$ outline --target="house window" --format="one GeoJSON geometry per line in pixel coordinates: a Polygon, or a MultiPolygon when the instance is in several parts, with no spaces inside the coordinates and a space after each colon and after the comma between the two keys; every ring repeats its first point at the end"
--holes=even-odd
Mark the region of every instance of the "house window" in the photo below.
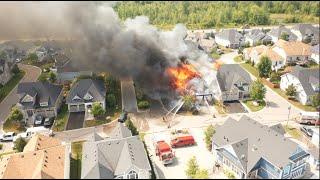
{"type": "Polygon", "coordinates": [[[131,171],[127,174],[127,178],[130,179],[138,179],[138,174],[134,171],[133,170],[131,171]]]}
{"type": "Polygon", "coordinates": [[[84,97],[85,100],[90,100],[94,98],[89,94],[91,93],[87,93],[84,97]]]}

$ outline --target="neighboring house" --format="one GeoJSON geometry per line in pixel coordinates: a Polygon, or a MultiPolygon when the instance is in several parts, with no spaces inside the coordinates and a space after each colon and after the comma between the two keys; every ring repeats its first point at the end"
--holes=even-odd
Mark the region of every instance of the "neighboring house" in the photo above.
{"type": "Polygon", "coordinates": [[[13,63],[7,61],[3,59],[0,59],[0,85],[5,85],[11,78],[13,74],[11,71],[12,67],[13,67],[13,63]]]}
{"type": "Polygon", "coordinates": [[[115,129],[111,134],[111,137],[103,140],[93,141],[88,141],[83,144],[82,165],[81,175],[81,179],[151,179],[151,168],[143,142],[139,138],[138,136],[132,136],[130,130],[121,123],[119,123],[115,129]]]}
{"type": "Polygon", "coordinates": [[[280,40],[276,42],[272,49],[273,50],[277,53],[284,59],[286,64],[291,63],[297,63],[306,62],[310,59],[311,55],[311,46],[302,42],[298,41],[290,41],[290,42],[280,39],[280,40]]]}
{"type": "Polygon", "coordinates": [[[264,45],[258,45],[260,46],[253,47],[250,52],[249,57],[249,59],[255,63],[256,66],[258,64],[260,60],[260,56],[264,51],[268,49],[268,47],[264,45]]]}
{"type": "Polygon", "coordinates": [[[214,39],[201,39],[198,41],[200,48],[201,46],[201,49],[205,51],[207,53],[211,53],[212,50],[215,46],[216,45],[214,39]]]}
{"type": "Polygon", "coordinates": [[[317,45],[313,46],[311,50],[311,59],[318,64],[319,64],[319,49],[320,47],[318,43],[317,45]]]}
{"type": "Polygon", "coordinates": [[[54,63],[53,67],[50,68],[50,70],[54,72],[56,75],[57,73],[57,67],[61,67],[65,65],[70,60],[68,56],[67,56],[63,53],[57,53],[53,55],[52,56],[53,61],[54,59],[54,63]]]}
{"type": "Polygon", "coordinates": [[[266,34],[269,35],[271,37],[272,41],[272,42],[276,43],[281,37],[281,35],[285,33],[285,34],[289,35],[288,39],[289,41],[293,41],[297,40],[297,36],[295,34],[290,31],[290,29],[286,28],[286,27],[282,25],[278,27],[273,29],[268,33],[266,34]]]}
{"type": "Polygon", "coordinates": [[[297,91],[296,99],[304,105],[309,104],[310,104],[312,96],[317,94],[318,92],[319,94],[319,69],[313,69],[303,68],[299,66],[297,66],[293,68],[292,72],[288,73],[285,74],[281,76],[280,88],[284,91],[288,88],[289,85],[293,84],[295,87],[297,91]]]}
{"type": "Polygon", "coordinates": [[[45,117],[53,117],[57,116],[57,115],[62,103],[63,93],[61,85],[55,85],[48,82],[23,82],[18,85],[17,93],[19,97],[19,100],[17,104],[18,108],[22,111],[25,120],[33,124],[33,117],[37,115],[41,115],[45,117]]]}
{"type": "Polygon", "coordinates": [[[245,35],[245,41],[246,43],[249,42],[250,46],[254,46],[258,44],[259,43],[266,44],[271,42],[272,40],[272,38],[268,35],[265,34],[262,30],[258,29],[254,29],[250,31],[246,34],[245,35]]]}
{"type": "Polygon", "coordinates": [[[0,157],[0,178],[3,179],[70,179],[70,165],[71,145],[63,143],[55,138],[43,135],[37,134],[32,137],[24,148],[23,152],[6,155],[0,157]]]}
{"type": "Polygon", "coordinates": [[[104,110],[106,107],[105,99],[106,97],[106,89],[103,81],[102,80],[82,79],[81,79],[73,85],[66,99],[66,102],[68,105],[69,112],[84,112],[88,115],[91,114],[90,112],[94,103],[100,103],[104,110]]]}
{"type": "Polygon", "coordinates": [[[242,116],[238,122],[232,118],[228,118],[223,125],[217,125],[215,134],[213,134],[212,141],[212,147],[216,165],[220,165],[225,170],[231,171],[235,176],[237,178],[246,178],[250,179],[254,178],[269,179],[294,179],[303,177],[306,171],[306,161],[310,154],[303,150],[300,146],[289,139],[283,136],[282,132],[261,124],[258,122],[246,116],[242,116]]]}
{"type": "Polygon", "coordinates": [[[36,56],[37,54],[38,60],[38,61],[42,62],[46,57],[48,54],[48,52],[46,48],[45,47],[42,47],[38,48],[35,52],[36,56]]]}
{"type": "Polygon", "coordinates": [[[249,87],[252,82],[252,81],[249,74],[237,64],[223,64],[219,69],[217,73],[217,78],[220,91],[221,97],[218,97],[219,100],[224,101],[230,101],[247,99],[249,96],[249,87]]]}
{"type": "Polygon", "coordinates": [[[225,29],[215,35],[215,42],[220,45],[226,47],[230,48],[235,49],[239,48],[242,44],[243,46],[244,40],[243,35],[240,33],[235,29],[225,29]]]}
{"type": "Polygon", "coordinates": [[[314,25],[308,24],[300,23],[302,24],[296,24],[296,25],[292,27],[291,31],[297,36],[297,40],[300,41],[307,41],[309,40],[311,44],[318,44],[319,42],[319,28],[312,26],[314,25]]]}
{"type": "Polygon", "coordinates": [[[268,48],[266,49],[259,55],[258,59],[261,59],[261,57],[265,56],[269,58],[271,60],[272,64],[272,70],[279,71],[277,70],[285,66],[284,60],[283,57],[281,57],[278,53],[273,50],[269,48],[268,48]]]}
{"type": "Polygon", "coordinates": [[[75,61],[72,61],[70,60],[66,62],[61,64],[57,64],[56,69],[57,76],[57,80],[59,83],[63,83],[68,81],[72,81],[76,78],[82,75],[85,75],[92,76],[93,73],[89,71],[83,70],[82,70],[75,65],[75,61]]]}

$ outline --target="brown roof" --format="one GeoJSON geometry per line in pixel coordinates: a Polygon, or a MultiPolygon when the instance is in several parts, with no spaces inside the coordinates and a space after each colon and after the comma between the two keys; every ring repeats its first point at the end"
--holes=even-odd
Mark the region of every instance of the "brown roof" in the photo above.
{"type": "Polygon", "coordinates": [[[25,152],[41,150],[46,148],[56,146],[61,145],[61,141],[59,139],[55,138],[54,138],[40,134],[36,134],[29,140],[27,145],[25,146],[23,151],[25,152]]]}
{"type": "Polygon", "coordinates": [[[272,61],[277,61],[282,60],[283,62],[283,58],[277,53],[273,50],[268,48],[269,49],[265,49],[261,55],[262,56],[266,56],[272,61]]]}
{"type": "Polygon", "coordinates": [[[253,51],[254,50],[258,52],[258,54],[261,54],[264,50],[268,49],[268,47],[264,45],[260,45],[255,47],[251,50],[253,51]]]}
{"type": "Polygon", "coordinates": [[[296,55],[300,55],[298,56],[304,55],[302,56],[307,56],[311,55],[311,46],[302,42],[298,41],[285,41],[281,39],[276,42],[275,46],[277,46],[283,49],[287,55],[293,56],[296,55]]]}

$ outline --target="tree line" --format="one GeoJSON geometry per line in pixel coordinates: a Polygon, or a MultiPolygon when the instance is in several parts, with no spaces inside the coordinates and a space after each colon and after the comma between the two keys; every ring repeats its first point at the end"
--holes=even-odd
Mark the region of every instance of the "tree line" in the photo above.
{"type": "Polygon", "coordinates": [[[253,25],[265,25],[278,24],[277,18],[271,18],[270,14],[282,14],[287,15],[284,21],[286,23],[292,23],[309,21],[318,22],[320,14],[319,6],[319,2],[301,2],[261,1],[247,2],[243,1],[239,2],[208,2],[204,1],[184,2],[167,1],[157,2],[141,1],[133,2],[127,1],[129,2],[121,2],[116,4],[115,9],[118,13],[120,19],[124,20],[128,18],[134,18],[135,16],[144,15],[150,18],[150,24],[154,24],[162,28],[170,27],[178,23],[186,24],[188,28],[217,28],[231,26],[237,26],[246,24],[253,25]]]}

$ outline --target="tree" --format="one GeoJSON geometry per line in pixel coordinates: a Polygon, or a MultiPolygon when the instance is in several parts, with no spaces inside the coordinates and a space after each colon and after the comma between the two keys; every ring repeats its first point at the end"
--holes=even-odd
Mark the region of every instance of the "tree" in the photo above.
{"type": "Polygon", "coordinates": [[[142,101],[138,102],[138,108],[145,109],[146,109],[150,107],[150,105],[148,101],[142,101]]]}
{"type": "Polygon", "coordinates": [[[211,151],[212,147],[212,137],[215,132],[214,126],[213,125],[209,125],[205,131],[204,133],[205,135],[205,142],[208,150],[211,151]]]}
{"type": "Polygon", "coordinates": [[[101,103],[94,103],[92,109],[92,113],[94,116],[95,117],[100,117],[104,115],[105,114],[105,110],[103,108],[100,104],[101,103]]]}
{"type": "Polygon", "coordinates": [[[26,139],[24,139],[20,137],[20,138],[17,139],[14,143],[14,149],[18,151],[18,152],[22,152],[24,148],[27,143],[25,140],[26,139]]]}
{"type": "Polygon", "coordinates": [[[28,57],[28,59],[32,61],[33,62],[37,62],[38,61],[38,57],[36,53],[30,53],[28,57]]]}
{"type": "Polygon", "coordinates": [[[193,178],[194,178],[197,173],[199,170],[199,166],[198,164],[195,156],[194,156],[188,161],[187,166],[187,170],[185,172],[188,177],[193,178]]]}
{"type": "Polygon", "coordinates": [[[316,93],[318,94],[311,96],[311,105],[314,107],[319,107],[320,105],[320,93],[316,93]]]}
{"type": "Polygon", "coordinates": [[[48,75],[50,77],[48,77],[50,82],[53,83],[57,80],[56,75],[56,74],[51,71],[50,71],[48,75]]]}
{"type": "Polygon", "coordinates": [[[290,98],[294,98],[296,96],[297,92],[297,91],[294,85],[293,84],[289,85],[286,89],[286,95],[290,97],[290,98]]]}
{"type": "Polygon", "coordinates": [[[116,98],[114,94],[108,94],[107,97],[107,106],[111,108],[114,108],[116,104],[116,98]]]}
{"type": "Polygon", "coordinates": [[[12,73],[16,74],[20,73],[20,70],[17,64],[14,64],[14,65],[11,70],[12,73]]]}
{"type": "Polygon", "coordinates": [[[279,81],[280,80],[280,76],[279,73],[275,72],[272,72],[270,75],[270,81],[274,83],[279,81]]]}
{"type": "Polygon", "coordinates": [[[285,32],[282,32],[280,36],[280,39],[287,41],[289,40],[289,34],[285,32]]]}
{"type": "Polygon", "coordinates": [[[271,71],[272,71],[271,67],[272,69],[272,63],[270,59],[268,57],[264,56],[260,58],[260,63],[259,61],[258,66],[259,76],[262,77],[268,77],[271,71]]]}
{"type": "Polygon", "coordinates": [[[209,175],[208,170],[204,169],[201,169],[197,171],[194,177],[194,179],[209,179],[209,175]]]}
{"type": "Polygon", "coordinates": [[[192,95],[188,95],[190,94],[183,96],[183,100],[184,102],[183,107],[188,111],[190,111],[195,101],[195,97],[192,95]]]}
{"type": "Polygon", "coordinates": [[[258,102],[262,101],[264,98],[266,93],[266,89],[262,83],[260,79],[255,81],[251,84],[250,89],[250,95],[252,99],[258,102]]]}
{"type": "Polygon", "coordinates": [[[126,127],[130,130],[133,136],[140,134],[139,133],[137,129],[134,125],[130,119],[127,119],[125,122],[126,127]]]}
{"type": "Polygon", "coordinates": [[[9,118],[14,121],[21,121],[23,119],[23,115],[21,111],[17,108],[14,107],[12,110],[10,115],[9,118]]]}

